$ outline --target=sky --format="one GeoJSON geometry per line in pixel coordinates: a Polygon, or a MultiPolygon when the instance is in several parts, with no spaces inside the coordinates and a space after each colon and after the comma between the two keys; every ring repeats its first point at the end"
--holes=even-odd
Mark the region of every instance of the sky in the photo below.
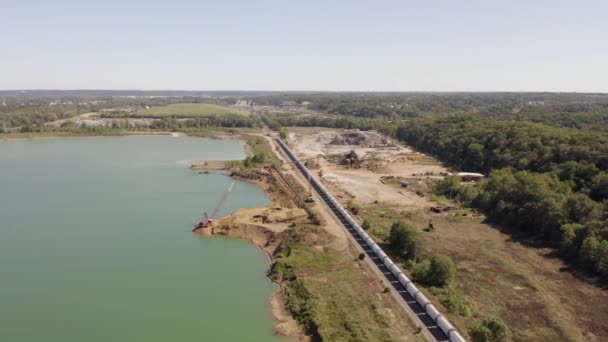
{"type": "Polygon", "coordinates": [[[542,1],[538,0],[484,1],[333,0],[281,1],[228,0],[216,1],[131,1],[127,0],[65,1],[0,0],[0,89],[130,89],[153,90],[279,90],[350,91],[545,91],[608,92],[608,1],[542,1]]]}

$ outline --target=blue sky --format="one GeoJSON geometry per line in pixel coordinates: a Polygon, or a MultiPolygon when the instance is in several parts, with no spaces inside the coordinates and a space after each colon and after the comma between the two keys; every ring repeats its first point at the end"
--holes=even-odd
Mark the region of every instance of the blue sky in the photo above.
{"type": "Polygon", "coordinates": [[[608,91],[608,1],[406,1],[318,0],[298,1],[115,1],[54,1],[0,0],[0,89],[166,89],[199,90],[337,90],[374,91],[608,91]]]}

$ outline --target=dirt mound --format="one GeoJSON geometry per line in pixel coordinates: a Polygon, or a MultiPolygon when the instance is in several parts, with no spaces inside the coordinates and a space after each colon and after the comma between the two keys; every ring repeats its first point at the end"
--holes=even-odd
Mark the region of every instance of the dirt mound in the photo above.
{"type": "Polygon", "coordinates": [[[276,248],[277,248],[281,241],[278,237],[279,233],[273,231],[262,225],[249,224],[245,223],[233,223],[235,222],[223,223],[219,222],[208,228],[199,230],[202,235],[216,235],[233,237],[253,242],[265,250],[267,253],[272,254],[276,248]]]}

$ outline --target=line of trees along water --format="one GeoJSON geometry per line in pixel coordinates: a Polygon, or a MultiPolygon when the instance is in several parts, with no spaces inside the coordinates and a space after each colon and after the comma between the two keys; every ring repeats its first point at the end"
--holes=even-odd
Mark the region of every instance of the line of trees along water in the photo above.
{"type": "Polygon", "coordinates": [[[395,121],[345,116],[305,117],[294,115],[268,116],[264,120],[275,126],[317,126],[339,128],[376,129],[422,151],[429,153],[456,169],[489,173],[489,177],[474,188],[460,185],[457,179],[451,178],[439,184],[437,191],[451,189],[460,201],[482,210],[490,220],[510,226],[531,234],[558,247],[562,256],[574,264],[608,279],[608,134],[554,127],[547,125],[522,121],[493,120],[479,115],[454,115],[425,117],[395,121]]]}

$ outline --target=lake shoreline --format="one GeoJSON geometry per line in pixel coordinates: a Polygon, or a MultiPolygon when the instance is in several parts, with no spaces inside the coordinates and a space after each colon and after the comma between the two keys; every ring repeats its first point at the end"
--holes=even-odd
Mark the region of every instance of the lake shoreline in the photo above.
{"type": "Polygon", "coordinates": [[[238,174],[226,171],[225,174],[235,179],[257,185],[261,188],[271,201],[270,205],[253,208],[242,208],[233,213],[219,219],[212,227],[200,229],[196,233],[206,236],[219,236],[240,239],[252,243],[264,253],[268,260],[267,278],[278,286],[268,300],[271,314],[275,322],[274,329],[275,334],[286,337],[294,341],[310,341],[310,337],[305,334],[291,313],[287,309],[285,299],[282,292],[284,283],[271,278],[271,267],[275,261],[274,254],[280,246],[284,239],[286,230],[289,223],[283,222],[284,229],[271,226],[251,219],[251,217],[262,216],[270,212],[285,211],[293,215],[293,220],[307,220],[307,215],[304,210],[297,208],[288,208],[283,205],[285,201],[285,194],[278,190],[273,184],[272,175],[268,173],[263,177],[258,177],[260,170],[253,169],[246,171],[242,171],[238,174]]]}
{"type": "MultiPolygon", "coordinates": [[[[270,269],[275,260],[273,256],[274,251],[282,239],[276,232],[269,231],[251,235],[245,233],[238,227],[234,230],[222,230],[198,231],[203,235],[211,235],[238,238],[254,244],[264,255],[267,261],[266,275],[268,280],[277,286],[266,302],[268,306],[274,323],[274,333],[294,341],[310,341],[309,337],[305,335],[291,313],[287,310],[285,300],[282,291],[282,283],[270,278],[270,269]],[[269,244],[269,240],[275,240],[276,243],[269,244]]],[[[159,132],[113,132],[114,134],[73,134],[62,132],[52,132],[57,134],[22,133],[16,134],[0,135],[0,141],[37,140],[75,138],[123,137],[130,136],[155,136],[198,137],[212,139],[233,139],[245,141],[243,150],[247,156],[252,156],[253,150],[243,133],[238,133],[222,131],[205,132],[205,134],[198,134],[190,135],[183,132],[159,132]]],[[[228,160],[223,161],[219,160],[196,160],[190,166],[193,172],[204,173],[211,171],[221,171],[228,177],[256,185],[261,188],[270,201],[270,205],[251,209],[256,212],[261,212],[271,207],[282,207],[281,202],[284,196],[273,188],[267,179],[257,179],[235,175],[225,165],[228,160]]],[[[217,221],[224,220],[238,215],[241,210],[240,210],[217,221]]],[[[251,174],[251,169],[241,173],[251,174]]]]}
{"type": "MultiPolygon", "coordinates": [[[[135,136],[176,136],[201,137],[213,139],[240,139],[244,133],[227,131],[223,129],[212,130],[200,132],[185,132],[163,131],[102,131],[98,132],[92,131],[60,131],[40,132],[14,133],[0,134],[0,141],[29,140],[37,140],[61,138],[70,138],[74,137],[78,138],[99,137],[112,137],[135,136]]],[[[244,150],[247,154],[247,149],[244,150]]]]}
{"type": "MultiPolygon", "coordinates": [[[[162,318],[168,327],[152,326],[168,336],[187,336],[192,341],[198,336],[255,336],[258,341],[281,340],[272,333],[274,322],[265,307],[276,290],[260,273],[268,270],[268,265],[251,245],[226,241],[203,244],[190,234],[193,213],[214,206],[230,180],[218,174],[193,176],[186,166],[174,162],[192,156],[234,159],[243,158],[243,142],[233,140],[219,141],[152,136],[139,138],[26,140],[0,144],[2,170],[11,185],[4,194],[3,219],[7,225],[0,233],[0,242],[7,278],[2,287],[8,308],[16,308],[19,313],[4,312],[12,328],[0,331],[1,340],[13,340],[23,334],[22,326],[36,324],[38,333],[61,339],[73,329],[55,328],[36,307],[36,303],[47,301],[47,308],[59,298],[67,298],[69,302],[58,309],[56,316],[74,320],[77,313],[90,307],[95,309],[73,334],[86,334],[95,325],[101,335],[113,336],[120,333],[114,327],[133,320],[132,331],[138,335],[162,336],[137,327],[162,318]],[[247,290],[235,292],[224,284],[225,267],[231,266],[238,271],[225,278],[231,284],[246,284],[247,290]],[[242,328],[235,332],[232,311],[240,309],[242,328]],[[43,220],[47,228],[38,233],[26,227],[43,220]],[[33,312],[19,311],[21,301],[30,304],[33,312]],[[99,327],[96,315],[108,321],[107,326],[99,327]],[[227,245],[225,261],[215,259],[227,245]],[[211,325],[201,332],[199,321],[211,325]],[[42,258],[31,258],[31,250],[35,250],[42,258]],[[32,207],[40,214],[30,220],[32,207]],[[98,295],[91,297],[87,291],[92,287],[98,295]],[[151,314],[142,318],[140,307],[151,314]],[[120,308],[120,315],[112,315],[114,308],[120,308]],[[15,248],[23,240],[27,248],[15,248]],[[65,194],[63,204],[56,194],[65,194]],[[44,280],[51,277],[50,286],[44,280]],[[181,284],[176,292],[175,283],[181,284]],[[123,285],[118,279],[127,280],[123,285]]],[[[243,183],[234,191],[235,195],[225,207],[228,211],[270,203],[258,187],[243,183]]]]}

